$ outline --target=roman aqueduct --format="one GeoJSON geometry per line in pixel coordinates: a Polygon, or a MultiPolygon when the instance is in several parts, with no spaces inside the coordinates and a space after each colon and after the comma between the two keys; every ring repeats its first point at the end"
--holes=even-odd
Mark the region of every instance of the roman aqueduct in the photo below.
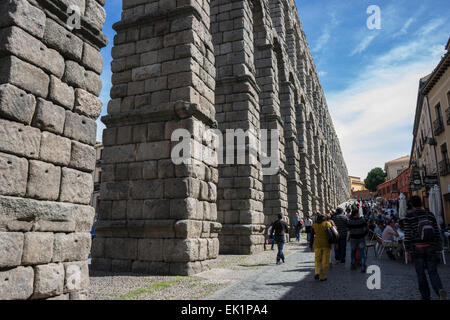
{"type": "Polygon", "coordinates": [[[0,299],[83,299],[89,286],[88,254],[92,253],[92,268],[103,271],[185,275],[202,272],[219,253],[252,254],[263,250],[265,228],[279,213],[291,219],[298,212],[305,215],[334,208],[349,198],[348,174],[319,79],[293,0],[123,0],[122,20],[114,25],[111,99],[104,117],[102,182],[96,234],[91,250],[91,230],[95,213],[89,205],[93,188],[92,173],[95,167],[96,120],[102,111],[100,75],[103,69],[100,51],[108,42],[102,31],[106,16],[103,0],[0,0],[0,299]],[[261,129],[277,130],[279,139],[268,143],[279,146],[279,168],[275,174],[263,175],[264,165],[259,156],[243,164],[220,164],[203,131],[213,127],[224,133],[231,129],[257,132],[261,129]],[[191,145],[207,158],[192,152],[190,163],[175,165],[171,158],[173,132],[179,128],[188,130],[191,145]],[[81,10],[80,28],[71,29],[68,25],[73,4],[81,10]]]}

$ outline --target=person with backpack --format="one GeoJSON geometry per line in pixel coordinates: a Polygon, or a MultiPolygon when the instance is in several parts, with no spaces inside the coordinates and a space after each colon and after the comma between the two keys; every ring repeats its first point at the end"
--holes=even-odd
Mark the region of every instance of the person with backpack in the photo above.
{"type": "Polygon", "coordinates": [[[326,281],[327,279],[327,272],[329,267],[330,261],[330,255],[331,245],[328,239],[328,233],[327,229],[332,227],[331,223],[328,222],[326,216],[322,214],[316,215],[316,220],[313,225],[312,230],[312,234],[310,244],[310,250],[315,252],[315,280],[326,281]]]}
{"type": "Polygon", "coordinates": [[[417,196],[412,196],[411,201],[413,209],[407,212],[406,216],[403,222],[405,235],[404,241],[407,253],[407,258],[409,261],[413,258],[417,275],[419,290],[423,300],[430,300],[430,290],[425,271],[427,269],[432,287],[441,300],[446,300],[447,296],[438,273],[437,268],[438,258],[437,253],[441,248],[439,229],[434,214],[423,209],[421,198],[417,196]]]}
{"type": "Polygon", "coordinates": [[[272,239],[274,239],[277,244],[278,248],[278,252],[276,262],[277,260],[277,265],[280,265],[282,260],[282,263],[285,263],[285,256],[284,258],[283,250],[285,242],[285,234],[289,232],[289,227],[287,223],[283,220],[283,216],[280,214],[278,214],[278,220],[277,220],[272,224],[271,235],[272,239]]]}
{"type": "Polygon", "coordinates": [[[351,270],[356,270],[356,264],[357,250],[358,248],[361,265],[361,272],[365,273],[367,268],[366,263],[366,257],[365,253],[366,243],[365,238],[368,233],[368,228],[367,223],[364,217],[359,217],[359,209],[354,209],[348,221],[349,238],[346,240],[350,241],[351,247],[351,270]]]}

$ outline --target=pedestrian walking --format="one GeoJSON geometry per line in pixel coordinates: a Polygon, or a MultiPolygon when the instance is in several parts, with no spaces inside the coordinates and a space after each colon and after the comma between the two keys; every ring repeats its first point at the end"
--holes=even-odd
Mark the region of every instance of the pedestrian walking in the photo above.
{"type": "Polygon", "coordinates": [[[348,221],[348,226],[349,234],[348,241],[350,241],[351,247],[351,270],[356,270],[356,260],[357,250],[358,248],[361,264],[361,272],[365,273],[367,268],[366,263],[366,256],[365,252],[366,244],[365,238],[368,233],[367,223],[364,217],[359,217],[359,209],[354,209],[348,221]]]}
{"type": "Polygon", "coordinates": [[[277,220],[272,224],[271,235],[277,244],[278,248],[277,259],[276,258],[277,264],[277,265],[281,264],[281,260],[284,264],[285,262],[285,258],[283,252],[283,250],[285,242],[285,234],[289,232],[289,227],[287,223],[283,220],[283,216],[280,214],[278,214],[278,220],[277,220]]]}
{"type": "Polygon", "coordinates": [[[274,239],[274,234],[272,233],[273,225],[271,224],[268,229],[268,237],[270,238],[271,244],[271,249],[272,251],[274,250],[275,240],[274,242],[275,237],[274,239]]]}
{"type": "Polygon", "coordinates": [[[295,226],[295,235],[298,242],[300,242],[301,236],[301,231],[303,227],[304,223],[303,219],[297,213],[298,218],[297,222],[295,226]]]}
{"type": "MultiPolygon", "coordinates": [[[[332,243],[331,245],[330,243],[330,269],[334,263],[335,264],[336,264],[335,249],[337,244],[332,243]]],[[[328,212],[327,216],[327,220],[331,225],[333,227],[337,230],[336,226],[333,220],[332,219],[332,213],[330,212],[328,212]]]]}
{"type": "Polygon", "coordinates": [[[312,228],[313,223],[312,219],[308,216],[307,216],[304,222],[305,229],[306,235],[307,233],[307,238],[308,244],[310,244],[312,228]]]}
{"type": "Polygon", "coordinates": [[[339,241],[335,247],[335,254],[336,262],[345,264],[346,256],[347,239],[348,227],[348,218],[345,214],[343,208],[336,208],[336,214],[334,217],[334,222],[337,228],[339,235],[339,241]]]}
{"type": "Polygon", "coordinates": [[[327,279],[327,272],[329,267],[330,259],[330,254],[331,246],[328,240],[327,228],[331,228],[332,224],[327,221],[326,215],[319,214],[321,215],[317,215],[316,221],[314,223],[312,229],[312,236],[310,244],[310,250],[315,252],[315,280],[326,281],[327,279]]]}
{"type": "Polygon", "coordinates": [[[423,209],[421,198],[414,195],[411,199],[413,210],[407,212],[404,222],[405,240],[404,239],[408,261],[413,258],[417,275],[419,290],[423,300],[430,300],[430,290],[425,270],[427,270],[432,287],[441,300],[447,300],[447,295],[443,287],[440,277],[437,270],[437,264],[438,258],[437,251],[441,251],[440,232],[434,214],[423,209]]]}

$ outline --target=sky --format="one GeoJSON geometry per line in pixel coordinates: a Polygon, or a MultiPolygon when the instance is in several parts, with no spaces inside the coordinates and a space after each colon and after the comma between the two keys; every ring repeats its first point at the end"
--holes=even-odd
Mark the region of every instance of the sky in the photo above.
{"type": "MultiPolygon", "coordinates": [[[[365,178],[370,170],[375,167],[384,167],[385,162],[409,154],[411,150],[413,125],[419,79],[432,72],[445,52],[445,45],[450,35],[450,0],[431,0],[427,1],[409,0],[368,0],[295,0],[306,38],[316,66],[347,167],[350,175],[365,178]],[[368,29],[367,22],[374,12],[366,13],[370,5],[376,5],[380,10],[381,29],[368,29]]],[[[103,102],[103,115],[107,114],[107,107],[111,85],[110,54],[115,33],[111,25],[120,20],[122,0],[107,0],[105,7],[107,19],[103,30],[109,40],[109,45],[101,50],[104,61],[104,70],[102,74],[103,87],[100,97],[103,102]]],[[[97,140],[102,141],[102,131],[105,126],[98,120],[97,140]]]]}

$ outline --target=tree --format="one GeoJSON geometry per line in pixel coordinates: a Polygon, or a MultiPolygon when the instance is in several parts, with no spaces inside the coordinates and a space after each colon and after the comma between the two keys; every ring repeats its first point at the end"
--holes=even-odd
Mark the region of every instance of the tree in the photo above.
{"type": "Polygon", "coordinates": [[[386,180],[387,175],[382,168],[377,167],[373,169],[368,173],[367,177],[364,181],[365,185],[366,188],[372,192],[374,192],[377,190],[377,186],[380,184],[385,182],[386,180]]]}

